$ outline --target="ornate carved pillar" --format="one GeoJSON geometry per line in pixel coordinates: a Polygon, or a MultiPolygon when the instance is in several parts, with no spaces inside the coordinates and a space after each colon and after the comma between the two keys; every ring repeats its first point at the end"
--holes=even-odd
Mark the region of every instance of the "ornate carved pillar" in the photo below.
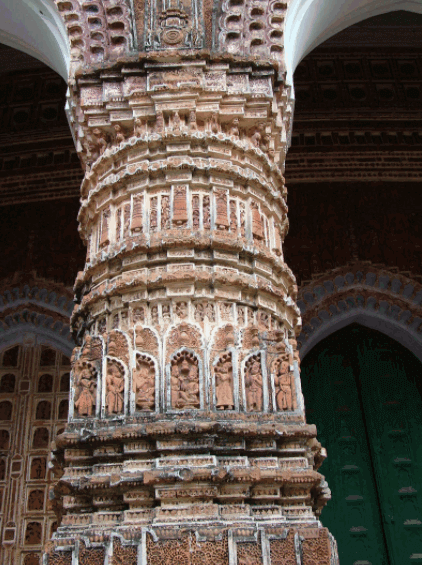
{"type": "MultiPolygon", "coordinates": [[[[221,25],[203,15],[209,7],[171,0],[158,5],[147,3],[145,20],[134,10],[139,40],[148,53],[123,55],[108,63],[79,65],[70,83],[70,106],[76,140],[85,166],[79,218],[81,234],[88,246],[87,261],[75,284],[77,305],[71,320],[79,346],[74,350],[69,421],[65,432],[56,439],[55,460],[59,479],[53,495],[62,507],[62,522],[46,554],[47,564],[114,564],[205,563],[258,565],[336,563],[335,543],[317,518],[330,493],[318,469],[324,456],[314,427],[305,423],[296,340],[300,325],[295,278],[283,259],[282,244],[288,227],[286,193],[282,173],[291,111],[278,51],[269,42],[265,57],[254,51],[262,29],[252,30],[251,50],[256,54],[247,58],[233,51],[233,18],[240,10],[221,16],[221,25]],[[193,51],[207,46],[208,23],[216,39],[214,50],[193,51]]],[[[271,25],[277,25],[277,2],[272,5],[271,25]]]]}

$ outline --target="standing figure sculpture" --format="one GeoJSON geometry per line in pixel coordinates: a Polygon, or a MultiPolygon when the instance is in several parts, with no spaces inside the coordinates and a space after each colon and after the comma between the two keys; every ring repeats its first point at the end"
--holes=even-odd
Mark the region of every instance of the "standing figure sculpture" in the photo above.
{"type": "Polygon", "coordinates": [[[234,410],[234,401],[232,377],[233,372],[233,368],[231,360],[231,354],[230,354],[221,358],[215,369],[216,391],[216,406],[218,410],[234,410]]]}
{"type": "Polygon", "coordinates": [[[97,144],[100,155],[103,155],[108,146],[107,138],[105,133],[101,130],[98,128],[93,129],[93,134],[95,138],[94,144],[95,143],[97,144]]]}
{"type": "Polygon", "coordinates": [[[261,363],[255,358],[247,370],[245,378],[246,396],[247,411],[261,411],[262,407],[263,393],[262,389],[263,383],[261,367],[261,363]]]}
{"type": "Polygon", "coordinates": [[[274,377],[274,381],[276,389],[276,398],[277,408],[280,410],[293,410],[292,380],[292,377],[289,368],[289,364],[288,360],[283,360],[279,365],[276,375],[274,377]]]}
{"type": "Polygon", "coordinates": [[[74,404],[79,416],[92,416],[95,403],[95,392],[96,386],[95,377],[93,369],[85,363],[79,362],[75,368],[76,380],[75,378],[76,384],[79,388],[79,393],[74,404]]]}
{"type": "Polygon", "coordinates": [[[146,357],[137,360],[137,367],[133,374],[133,390],[135,394],[135,402],[137,409],[150,411],[154,409],[155,403],[155,374],[154,367],[151,361],[149,363],[146,357]]]}
{"type": "Polygon", "coordinates": [[[114,362],[109,362],[106,380],[106,403],[108,414],[112,414],[113,413],[118,414],[123,412],[124,398],[123,399],[124,385],[124,378],[120,369],[114,362]]]}

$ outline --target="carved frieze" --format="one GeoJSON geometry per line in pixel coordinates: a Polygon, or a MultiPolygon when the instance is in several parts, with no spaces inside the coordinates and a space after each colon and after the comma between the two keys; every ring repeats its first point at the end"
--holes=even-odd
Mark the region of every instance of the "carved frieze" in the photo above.
{"type": "Polygon", "coordinates": [[[204,47],[203,3],[199,0],[148,0],[145,4],[145,18],[144,47],[146,51],[155,51],[173,49],[181,50],[186,49],[200,49],[204,47]]]}

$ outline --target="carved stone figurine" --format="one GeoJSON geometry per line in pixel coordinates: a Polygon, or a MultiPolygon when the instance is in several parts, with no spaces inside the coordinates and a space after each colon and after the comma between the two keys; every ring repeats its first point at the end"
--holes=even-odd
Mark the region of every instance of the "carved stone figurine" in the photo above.
{"type": "Polygon", "coordinates": [[[264,133],[263,137],[262,135],[261,146],[261,150],[267,153],[270,147],[271,138],[269,134],[268,133],[264,133]]]}
{"type": "Polygon", "coordinates": [[[121,142],[125,141],[126,137],[123,131],[121,126],[119,124],[115,124],[114,126],[115,134],[115,142],[118,146],[121,142]]]}
{"type": "Polygon", "coordinates": [[[108,144],[107,141],[106,134],[98,128],[95,128],[92,132],[95,138],[95,142],[98,146],[100,155],[104,155],[103,154],[107,148],[108,144]]]}
{"type": "Polygon", "coordinates": [[[106,381],[106,403],[108,414],[114,413],[117,414],[122,413],[124,401],[123,397],[124,387],[124,378],[121,369],[113,362],[109,362],[108,367],[106,381]]]}
{"type": "Polygon", "coordinates": [[[183,378],[180,389],[179,398],[179,405],[185,408],[199,408],[199,392],[198,371],[198,367],[192,363],[187,370],[188,364],[186,360],[182,365],[182,372],[183,378]],[[186,375],[186,369],[188,372],[186,375]]]}
{"type": "Polygon", "coordinates": [[[178,360],[174,360],[171,371],[172,387],[172,403],[173,407],[181,409],[200,408],[199,393],[199,381],[198,368],[193,357],[187,353],[182,353],[178,360]],[[173,369],[176,365],[177,369],[173,369]]]}
{"type": "Polygon", "coordinates": [[[181,125],[181,119],[179,114],[178,111],[176,111],[173,116],[173,129],[175,133],[180,133],[181,125]]]}
{"type": "Polygon", "coordinates": [[[193,131],[197,130],[196,113],[196,112],[193,108],[191,111],[190,109],[188,124],[189,122],[189,128],[192,132],[193,131]]]}
{"type": "Polygon", "coordinates": [[[80,362],[75,365],[76,381],[76,385],[80,388],[74,404],[79,416],[92,416],[95,403],[95,388],[96,390],[95,374],[93,369],[88,363],[80,362]]]}
{"type": "Polygon", "coordinates": [[[215,134],[219,133],[220,130],[218,121],[218,117],[217,113],[213,113],[210,120],[210,128],[211,132],[215,134]]]}
{"type": "Polygon", "coordinates": [[[100,154],[100,149],[97,143],[97,140],[92,136],[88,134],[84,147],[86,154],[86,161],[89,166],[99,158],[100,154]]]}
{"type": "Polygon", "coordinates": [[[232,124],[229,130],[229,135],[236,136],[234,137],[239,137],[239,120],[240,119],[236,118],[232,121],[232,124]]]}
{"type": "Polygon", "coordinates": [[[144,127],[141,119],[140,118],[136,118],[134,122],[134,137],[140,137],[144,132],[144,127]]]}
{"type": "Polygon", "coordinates": [[[233,369],[230,357],[226,362],[220,363],[217,366],[215,371],[216,387],[216,404],[217,410],[223,410],[225,409],[230,410],[234,409],[233,389],[232,378],[233,369]]]}
{"type": "Polygon", "coordinates": [[[262,138],[260,130],[261,130],[261,128],[257,128],[251,136],[251,142],[253,146],[259,148],[261,143],[261,138],[262,138]]]}
{"type": "Polygon", "coordinates": [[[155,403],[155,375],[154,366],[146,360],[139,359],[137,363],[137,367],[133,374],[133,389],[135,393],[135,402],[138,409],[150,411],[154,409],[155,403]]]}
{"type": "Polygon", "coordinates": [[[276,398],[277,406],[279,410],[293,410],[292,380],[292,376],[289,370],[289,363],[286,359],[279,364],[277,373],[274,378],[274,382],[276,387],[276,398]]]}
{"type": "Polygon", "coordinates": [[[156,117],[155,132],[158,133],[163,133],[164,131],[165,124],[164,123],[164,115],[162,111],[157,111],[156,117]]]}
{"type": "Polygon", "coordinates": [[[262,399],[263,395],[262,388],[263,382],[260,362],[255,359],[247,370],[245,380],[247,411],[262,411],[262,399]]]}

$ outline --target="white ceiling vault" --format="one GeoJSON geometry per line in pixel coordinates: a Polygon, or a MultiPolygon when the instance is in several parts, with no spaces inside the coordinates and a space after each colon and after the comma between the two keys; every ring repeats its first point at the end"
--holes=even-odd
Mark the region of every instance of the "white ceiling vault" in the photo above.
{"type": "Polygon", "coordinates": [[[53,0],[0,0],[0,43],[4,44],[29,54],[52,68],[67,81],[69,66],[69,46],[66,31],[53,0]]]}
{"type": "Polygon", "coordinates": [[[400,10],[422,13],[422,0],[290,0],[285,27],[285,50],[288,79],[291,84],[294,71],[302,58],[319,45],[342,30],[365,19],[385,13],[400,10]]]}
{"type": "MultiPolygon", "coordinates": [[[[369,17],[396,10],[404,10],[422,13],[422,0],[290,0],[286,19],[285,36],[286,65],[290,82],[297,65],[304,56],[327,39],[342,30],[369,17]]],[[[69,68],[69,48],[65,29],[59,16],[53,0],[0,0],[0,42],[25,52],[50,66],[66,80],[69,68]]]]}

